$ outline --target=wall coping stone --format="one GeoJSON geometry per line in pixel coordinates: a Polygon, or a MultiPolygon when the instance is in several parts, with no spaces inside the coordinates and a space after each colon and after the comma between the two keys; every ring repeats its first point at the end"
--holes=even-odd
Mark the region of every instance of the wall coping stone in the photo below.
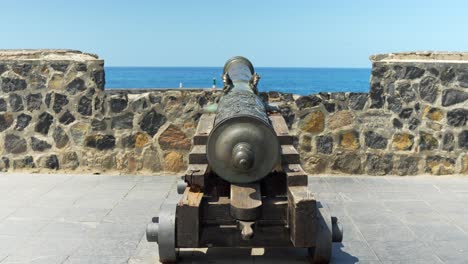
{"type": "Polygon", "coordinates": [[[373,62],[401,62],[412,63],[416,62],[427,63],[432,63],[436,62],[441,63],[468,63],[468,52],[449,52],[421,51],[419,52],[410,52],[394,53],[378,54],[372,55],[368,58],[373,62]]]}
{"type": "Polygon", "coordinates": [[[109,94],[138,94],[162,91],[160,92],[175,91],[186,91],[190,92],[205,91],[210,92],[208,91],[218,92],[222,91],[222,88],[187,88],[183,87],[185,88],[105,88],[105,92],[109,94]]]}
{"type": "Polygon", "coordinates": [[[97,55],[89,53],[85,53],[77,50],[61,49],[0,49],[0,61],[7,61],[11,60],[18,61],[76,61],[80,62],[89,61],[96,61],[100,59],[97,55]]]}

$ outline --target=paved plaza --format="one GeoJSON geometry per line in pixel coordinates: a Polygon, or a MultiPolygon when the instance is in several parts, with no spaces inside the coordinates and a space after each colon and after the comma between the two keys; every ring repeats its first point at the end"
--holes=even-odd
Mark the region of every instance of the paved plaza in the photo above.
{"type": "MultiPolygon", "coordinates": [[[[152,217],[157,215],[159,206],[171,188],[175,188],[175,177],[75,175],[15,174],[0,174],[0,263],[68,263],[157,263],[157,244],[145,242],[145,227],[152,217]]],[[[468,263],[468,177],[443,176],[439,177],[366,177],[334,176],[330,177],[310,177],[310,188],[317,193],[321,202],[328,205],[344,226],[344,241],[334,245],[333,263],[468,263]]],[[[181,251],[181,263],[306,263],[305,250],[299,249],[264,250],[228,249],[191,250],[181,251]]]]}

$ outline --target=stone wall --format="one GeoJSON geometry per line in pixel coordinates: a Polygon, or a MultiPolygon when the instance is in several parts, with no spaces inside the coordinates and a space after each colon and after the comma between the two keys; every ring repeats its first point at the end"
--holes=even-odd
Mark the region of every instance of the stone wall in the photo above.
{"type": "MultiPolygon", "coordinates": [[[[103,62],[94,55],[73,51],[42,50],[38,51],[0,51],[0,169],[4,171],[39,171],[110,172],[151,174],[164,171],[179,172],[185,169],[193,135],[204,106],[215,102],[221,94],[219,90],[204,89],[142,90],[104,90],[104,77],[103,62]]],[[[278,106],[289,125],[298,138],[297,144],[305,169],[310,173],[342,173],[378,175],[393,174],[403,175],[468,173],[468,60],[466,54],[437,53],[407,53],[371,56],[373,67],[369,93],[321,93],[316,95],[300,96],[275,92],[260,93],[265,102],[278,106]]]]}

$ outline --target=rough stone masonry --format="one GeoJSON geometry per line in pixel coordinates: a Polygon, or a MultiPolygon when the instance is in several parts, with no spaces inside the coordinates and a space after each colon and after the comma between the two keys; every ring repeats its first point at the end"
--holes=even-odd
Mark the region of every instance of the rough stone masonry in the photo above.
{"type": "MultiPolygon", "coordinates": [[[[193,135],[205,105],[216,103],[221,91],[208,89],[132,90],[105,90],[104,62],[95,55],[69,50],[0,50],[0,170],[5,171],[40,171],[109,172],[151,174],[162,172],[180,172],[185,169],[193,135]]],[[[297,143],[305,169],[312,174],[334,173],[382,175],[389,174],[405,175],[428,174],[468,174],[468,53],[409,53],[387,54],[371,56],[372,70],[369,93],[326,93],[304,96],[275,92],[260,93],[264,101],[277,106],[298,139],[297,143]]]]}

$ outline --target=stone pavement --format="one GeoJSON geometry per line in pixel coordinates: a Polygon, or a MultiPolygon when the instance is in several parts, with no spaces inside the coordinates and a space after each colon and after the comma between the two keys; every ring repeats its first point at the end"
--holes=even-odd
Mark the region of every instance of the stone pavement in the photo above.
{"type": "MultiPolygon", "coordinates": [[[[157,263],[157,244],[146,242],[144,231],[147,222],[158,213],[159,206],[171,187],[175,188],[175,177],[66,175],[22,174],[0,174],[0,263],[94,263],[157,263]]],[[[468,263],[468,177],[368,177],[334,176],[330,177],[310,177],[310,186],[317,193],[320,200],[331,208],[333,214],[339,217],[345,230],[343,243],[335,244],[332,263],[468,263]]],[[[265,250],[225,249],[182,251],[182,263],[305,263],[305,250],[298,249],[265,250]]]]}

